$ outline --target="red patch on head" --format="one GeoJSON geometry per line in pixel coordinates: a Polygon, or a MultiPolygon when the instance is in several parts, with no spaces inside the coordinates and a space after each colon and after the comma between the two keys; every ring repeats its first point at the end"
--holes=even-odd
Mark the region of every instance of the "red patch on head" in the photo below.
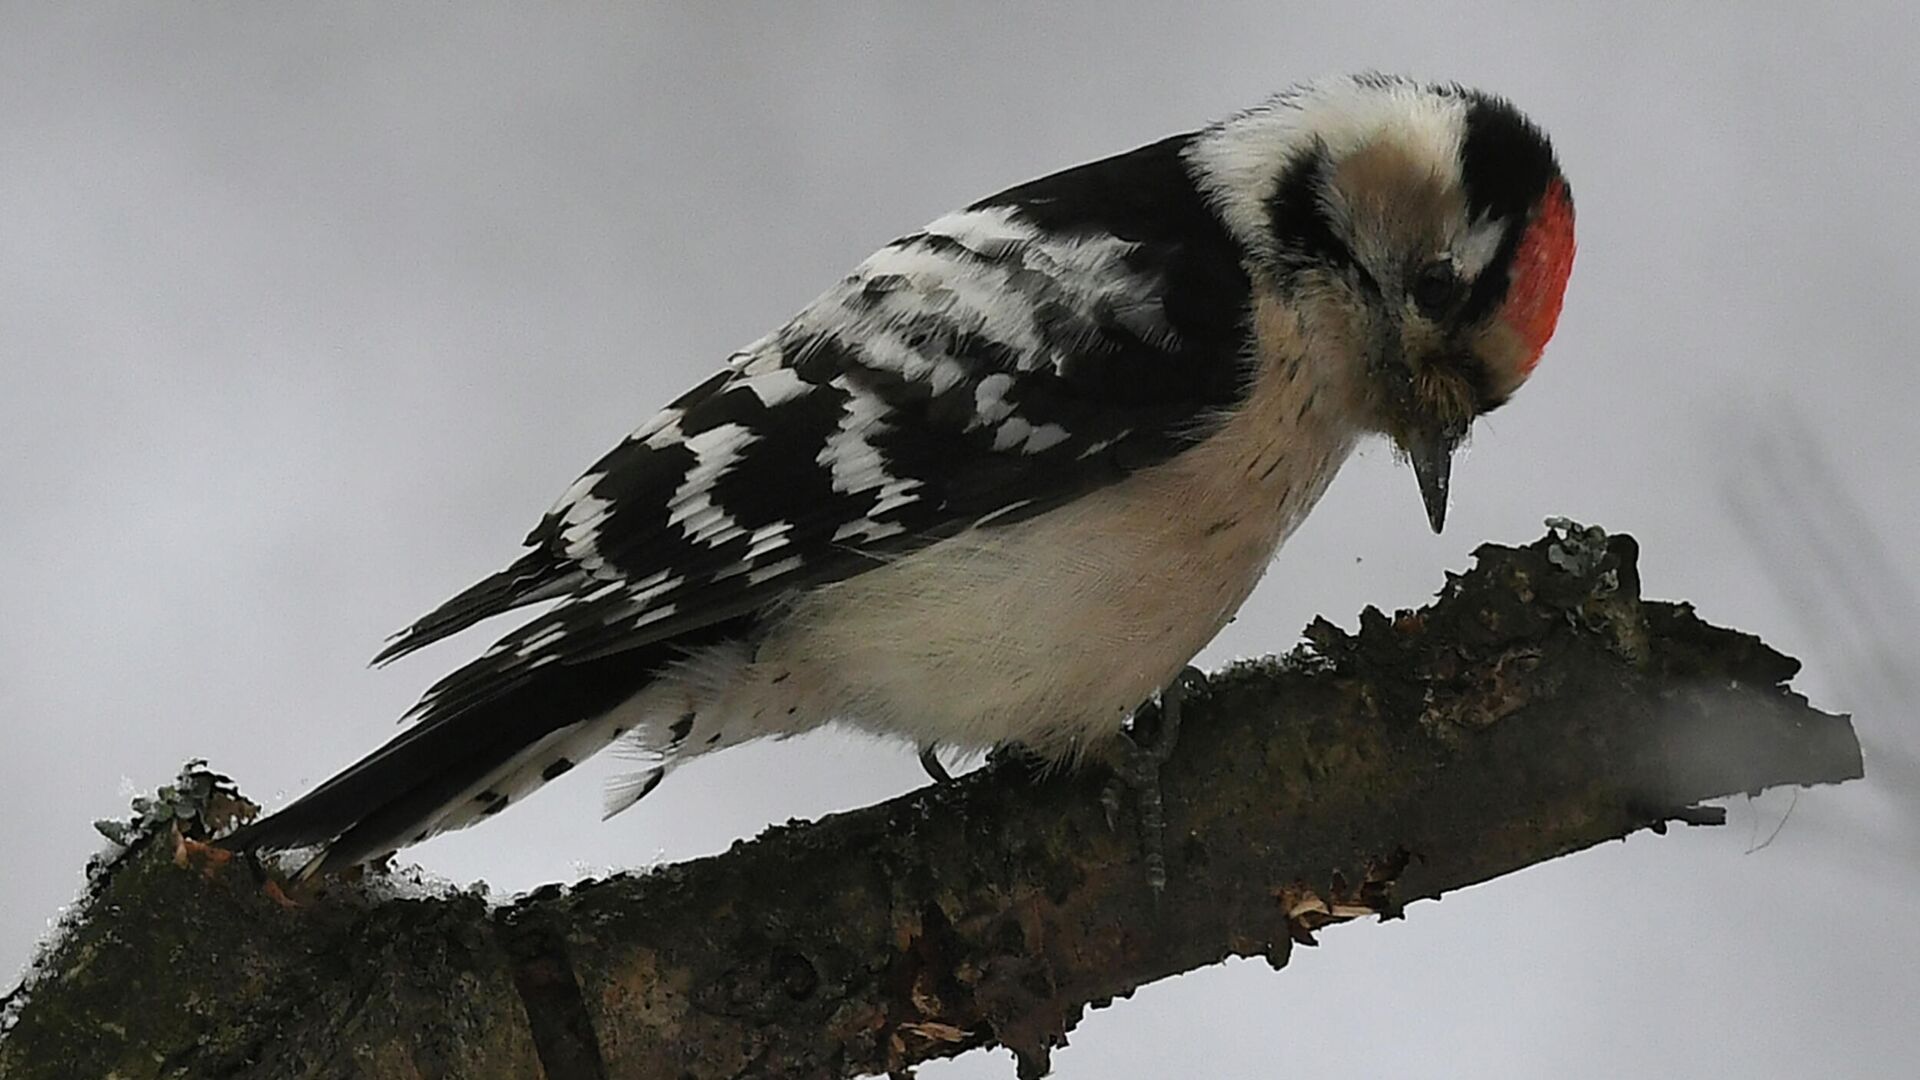
{"type": "Polygon", "coordinates": [[[1573,204],[1563,181],[1556,177],[1539,202],[1516,251],[1512,265],[1508,298],[1501,315],[1527,345],[1530,354],[1520,369],[1523,377],[1533,369],[1556,327],[1575,252],[1573,204]]]}

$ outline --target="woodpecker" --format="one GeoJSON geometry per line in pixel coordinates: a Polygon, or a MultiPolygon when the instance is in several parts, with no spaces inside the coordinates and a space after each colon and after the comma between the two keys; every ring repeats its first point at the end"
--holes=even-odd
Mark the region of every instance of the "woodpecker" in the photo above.
{"type": "Polygon", "coordinates": [[[1303,83],[1213,125],[1011,187],[885,245],[817,300],[641,425],[571,485],[525,540],[526,553],[394,635],[379,664],[528,603],[558,601],[427,690],[400,735],[287,807],[228,838],[240,849],[322,848],[304,872],[329,872],[492,816],[617,741],[646,766],[608,791],[608,816],[645,797],[670,771],[702,754],[837,723],[927,748],[977,749],[1012,743],[1062,761],[1108,741],[1227,623],[1358,442],[1382,434],[1409,460],[1433,530],[1444,525],[1452,455],[1476,417],[1502,405],[1530,375],[1556,325],[1574,252],[1572,199],[1547,137],[1508,102],[1477,90],[1373,74],[1303,83]]]}

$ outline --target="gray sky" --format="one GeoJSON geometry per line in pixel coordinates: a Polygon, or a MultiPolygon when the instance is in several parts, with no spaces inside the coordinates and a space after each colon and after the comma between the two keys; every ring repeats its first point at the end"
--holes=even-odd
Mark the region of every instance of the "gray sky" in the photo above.
{"type": "MultiPolygon", "coordinates": [[[[1902,2],[1810,16],[1798,5],[1689,5],[1290,5],[1049,4],[1043,15],[984,4],[703,6],[563,16],[420,5],[417,17],[289,6],[0,7],[0,660],[1,980],[23,961],[98,842],[89,825],[200,755],[276,805],[378,744],[424,685],[485,642],[484,630],[378,673],[363,666],[384,635],[508,558],[550,500],[627,429],[804,303],[881,242],[1010,183],[1193,127],[1302,77],[1369,67],[1463,81],[1507,94],[1552,131],[1579,203],[1580,251],[1559,336],[1518,401],[1483,426],[1459,470],[1447,534],[1428,535],[1412,479],[1377,446],[1352,463],[1207,660],[1286,649],[1315,612],[1350,625],[1362,604],[1416,605],[1482,540],[1530,541],[1553,513],[1637,534],[1648,594],[1682,598],[1809,661],[1799,685],[1827,708],[1857,708],[1879,781],[1803,793],[1775,843],[1755,852],[1792,800],[1735,802],[1730,827],[1615,844],[1411,910],[1405,922],[1337,928],[1277,976],[1255,961],[1163,982],[1088,1018],[1054,1060],[1061,1078],[1164,1075],[1198,1061],[1222,1078],[1312,1072],[1411,1077],[1905,1076],[1920,1057],[1920,938],[1912,603],[1915,555],[1920,239],[1920,16],[1902,2]],[[1792,539],[1811,524],[1831,535],[1814,549],[1792,539]]],[[[416,849],[429,870],[506,889],[717,850],[773,821],[865,804],[920,783],[908,754],[821,735],[695,763],[623,818],[598,822],[600,761],[491,824],[416,849]]],[[[937,1080],[1010,1075],[1006,1055],[981,1053],[922,1073],[937,1080]]]]}

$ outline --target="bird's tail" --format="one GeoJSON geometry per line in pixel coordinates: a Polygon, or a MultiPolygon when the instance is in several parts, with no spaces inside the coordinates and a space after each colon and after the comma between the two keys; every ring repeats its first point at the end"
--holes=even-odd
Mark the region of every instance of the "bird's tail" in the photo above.
{"type": "Polygon", "coordinates": [[[677,679],[660,677],[684,665],[691,651],[706,652],[726,638],[725,626],[702,631],[697,641],[684,638],[582,662],[543,667],[501,693],[451,713],[431,715],[282,810],[243,827],[221,842],[232,850],[281,850],[319,845],[322,851],[299,872],[302,878],[338,870],[497,814],[630,732],[637,750],[653,753],[645,771],[610,795],[615,810],[651,791],[685,749],[686,688],[677,679]]]}

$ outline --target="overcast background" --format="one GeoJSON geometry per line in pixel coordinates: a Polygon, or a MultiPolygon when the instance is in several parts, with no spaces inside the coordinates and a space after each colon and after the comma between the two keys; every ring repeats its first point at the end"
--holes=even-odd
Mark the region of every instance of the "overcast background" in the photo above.
{"type": "MultiPolygon", "coordinates": [[[[875,246],[952,207],[1026,178],[1199,125],[1302,77],[1369,67],[1463,81],[1509,95],[1551,131],[1578,199],[1580,252],[1558,338],[1519,401],[1479,427],[1443,538],[1425,529],[1413,480],[1378,447],[1353,461],[1206,661],[1287,649],[1311,616],[1421,603],[1480,540],[1530,541],[1553,513],[1637,534],[1648,595],[1692,599],[1708,619],[1754,631],[1809,662],[1798,684],[1824,707],[1858,709],[1872,781],[1731,804],[1731,827],[1617,843],[1412,909],[1404,922],[1335,928],[1278,975],[1256,960],[1171,979],[1086,1018],[1054,1060],[1061,1078],[1342,1074],[1357,1077],[1911,1076],[1920,1058],[1920,793],[1915,792],[1912,649],[1920,251],[1920,18],[1908,2],[1808,15],[1805,6],[1614,5],[1373,8],[1263,2],[1049,5],[1042,14],[987,5],[687,5],[679,12],[416,7],[411,15],[341,6],[0,5],[0,980],[22,964],[99,842],[90,826],[199,755],[275,806],[382,742],[424,684],[485,643],[484,630],[377,673],[363,665],[386,634],[508,558],[550,500],[627,429],[811,298],[875,246]]],[[[922,782],[910,754],[837,736],[732,752],[681,771],[637,811],[600,824],[600,761],[493,823],[416,849],[428,869],[502,890],[711,852],[774,821],[866,804],[922,782]]],[[[998,1050],[923,1069],[930,1080],[1011,1075],[998,1050]]]]}

